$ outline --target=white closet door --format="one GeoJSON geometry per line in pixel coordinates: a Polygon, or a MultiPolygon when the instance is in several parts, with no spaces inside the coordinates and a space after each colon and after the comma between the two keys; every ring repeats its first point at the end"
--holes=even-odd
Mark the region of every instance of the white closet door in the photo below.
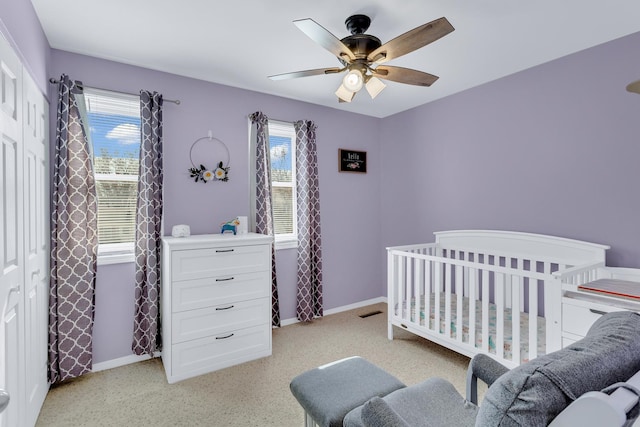
{"type": "Polygon", "coordinates": [[[0,197],[2,205],[0,207],[0,380],[0,388],[9,392],[11,400],[8,407],[0,414],[0,426],[23,426],[24,400],[23,396],[24,348],[23,302],[24,284],[23,225],[23,178],[22,115],[22,67],[20,61],[4,38],[0,37],[0,197]]]}
{"type": "Polygon", "coordinates": [[[24,187],[24,239],[26,259],[25,268],[25,345],[26,425],[34,426],[48,390],[47,371],[48,322],[49,246],[48,155],[47,123],[48,119],[48,103],[28,74],[23,74],[23,99],[24,187]]]}

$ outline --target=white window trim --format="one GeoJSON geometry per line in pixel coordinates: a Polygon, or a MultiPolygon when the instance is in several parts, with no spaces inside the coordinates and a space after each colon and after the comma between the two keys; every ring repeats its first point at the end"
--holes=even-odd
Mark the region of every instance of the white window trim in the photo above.
{"type": "Polygon", "coordinates": [[[135,262],[134,247],[134,242],[129,242],[125,243],[102,244],[98,245],[97,262],[98,265],[105,265],[135,262]]]}
{"type": "MultiPolygon", "coordinates": [[[[292,187],[292,201],[294,214],[292,218],[294,233],[286,234],[274,234],[274,246],[276,250],[287,249],[293,249],[298,247],[297,224],[297,194],[295,181],[289,185],[282,183],[272,183],[272,186],[292,187]]],[[[297,151],[295,130],[292,123],[272,120],[269,120],[268,124],[269,128],[269,135],[274,134],[284,136],[291,138],[292,154],[292,168],[291,173],[295,180],[296,172],[296,161],[297,151]]]]}

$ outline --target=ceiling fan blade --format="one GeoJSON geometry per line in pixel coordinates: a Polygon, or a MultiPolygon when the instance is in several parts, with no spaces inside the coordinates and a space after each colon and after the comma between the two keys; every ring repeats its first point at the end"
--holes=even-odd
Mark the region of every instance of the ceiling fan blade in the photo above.
{"type": "Polygon", "coordinates": [[[638,80],[631,83],[626,86],[626,90],[633,93],[639,93],[640,95],[640,80],[638,80]]]}
{"type": "Polygon", "coordinates": [[[314,41],[339,58],[347,62],[355,60],[355,54],[339,39],[323,27],[310,18],[293,21],[295,22],[293,23],[303,32],[314,41]]]}
{"type": "Polygon", "coordinates": [[[295,78],[312,76],[339,73],[345,70],[342,68],[323,68],[321,69],[316,69],[301,71],[287,73],[269,76],[268,78],[272,80],[282,80],[295,78]]]}
{"type": "Polygon", "coordinates": [[[392,66],[378,66],[373,72],[375,76],[379,78],[406,84],[421,86],[431,86],[439,77],[431,74],[416,70],[392,66]]]}
{"type": "Polygon", "coordinates": [[[455,30],[454,28],[446,18],[442,17],[411,30],[389,41],[373,51],[368,55],[367,60],[377,63],[382,63],[409,53],[437,40],[455,30]]]}

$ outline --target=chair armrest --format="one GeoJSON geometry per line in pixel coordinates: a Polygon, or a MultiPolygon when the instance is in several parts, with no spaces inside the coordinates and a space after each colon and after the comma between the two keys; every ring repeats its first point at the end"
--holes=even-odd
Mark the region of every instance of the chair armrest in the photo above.
{"type": "Polygon", "coordinates": [[[484,354],[477,354],[470,361],[467,372],[466,387],[466,399],[473,404],[478,405],[477,388],[477,379],[479,378],[489,386],[495,382],[500,376],[509,371],[509,369],[494,359],[484,354]]]}

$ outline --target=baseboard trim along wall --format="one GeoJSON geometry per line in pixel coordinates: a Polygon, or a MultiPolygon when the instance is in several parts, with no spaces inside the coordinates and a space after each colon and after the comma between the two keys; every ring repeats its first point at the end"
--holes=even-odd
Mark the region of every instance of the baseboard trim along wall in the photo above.
{"type": "MultiPolygon", "coordinates": [[[[93,365],[92,372],[97,372],[118,367],[143,361],[151,359],[151,355],[130,355],[119,358],[110,360],[103,362],[97,363],[93,365]]],[[[156,352],[152,357],[160,357],[162,353],[156,352]]]]}
{"type": "MultiPolygon", "coordinates": [[[[339,307],[333,309],[325,310],[324,313],[325,316],[355,309],[379,303],[387,303],[387,297],[379,297],[377,298],[371,299],[352,304],[339,307]]],[[[300,321],[296,318],[287,319],[281,320],[281,326],[285,326],[297,323],[300,321]]]]}
{"type": "MultiPolygon", "coordinates": [[[[92,372],[97,372],[118,367],[151,359],[151,356],[147,355],[130,355],[119,358],[93,364],[92,372]]],[[[379,303],[387,303],[387,297],[380,297],[371,299],[323,311],[325,316],[355,309],[379,303]]],[[[290,318],[281,321],[281,326],[286,326],[300,322],[297,318],[290,318]]],[[[160,352],[156,352],[153,357],[160,357],[160,352]]]]}

